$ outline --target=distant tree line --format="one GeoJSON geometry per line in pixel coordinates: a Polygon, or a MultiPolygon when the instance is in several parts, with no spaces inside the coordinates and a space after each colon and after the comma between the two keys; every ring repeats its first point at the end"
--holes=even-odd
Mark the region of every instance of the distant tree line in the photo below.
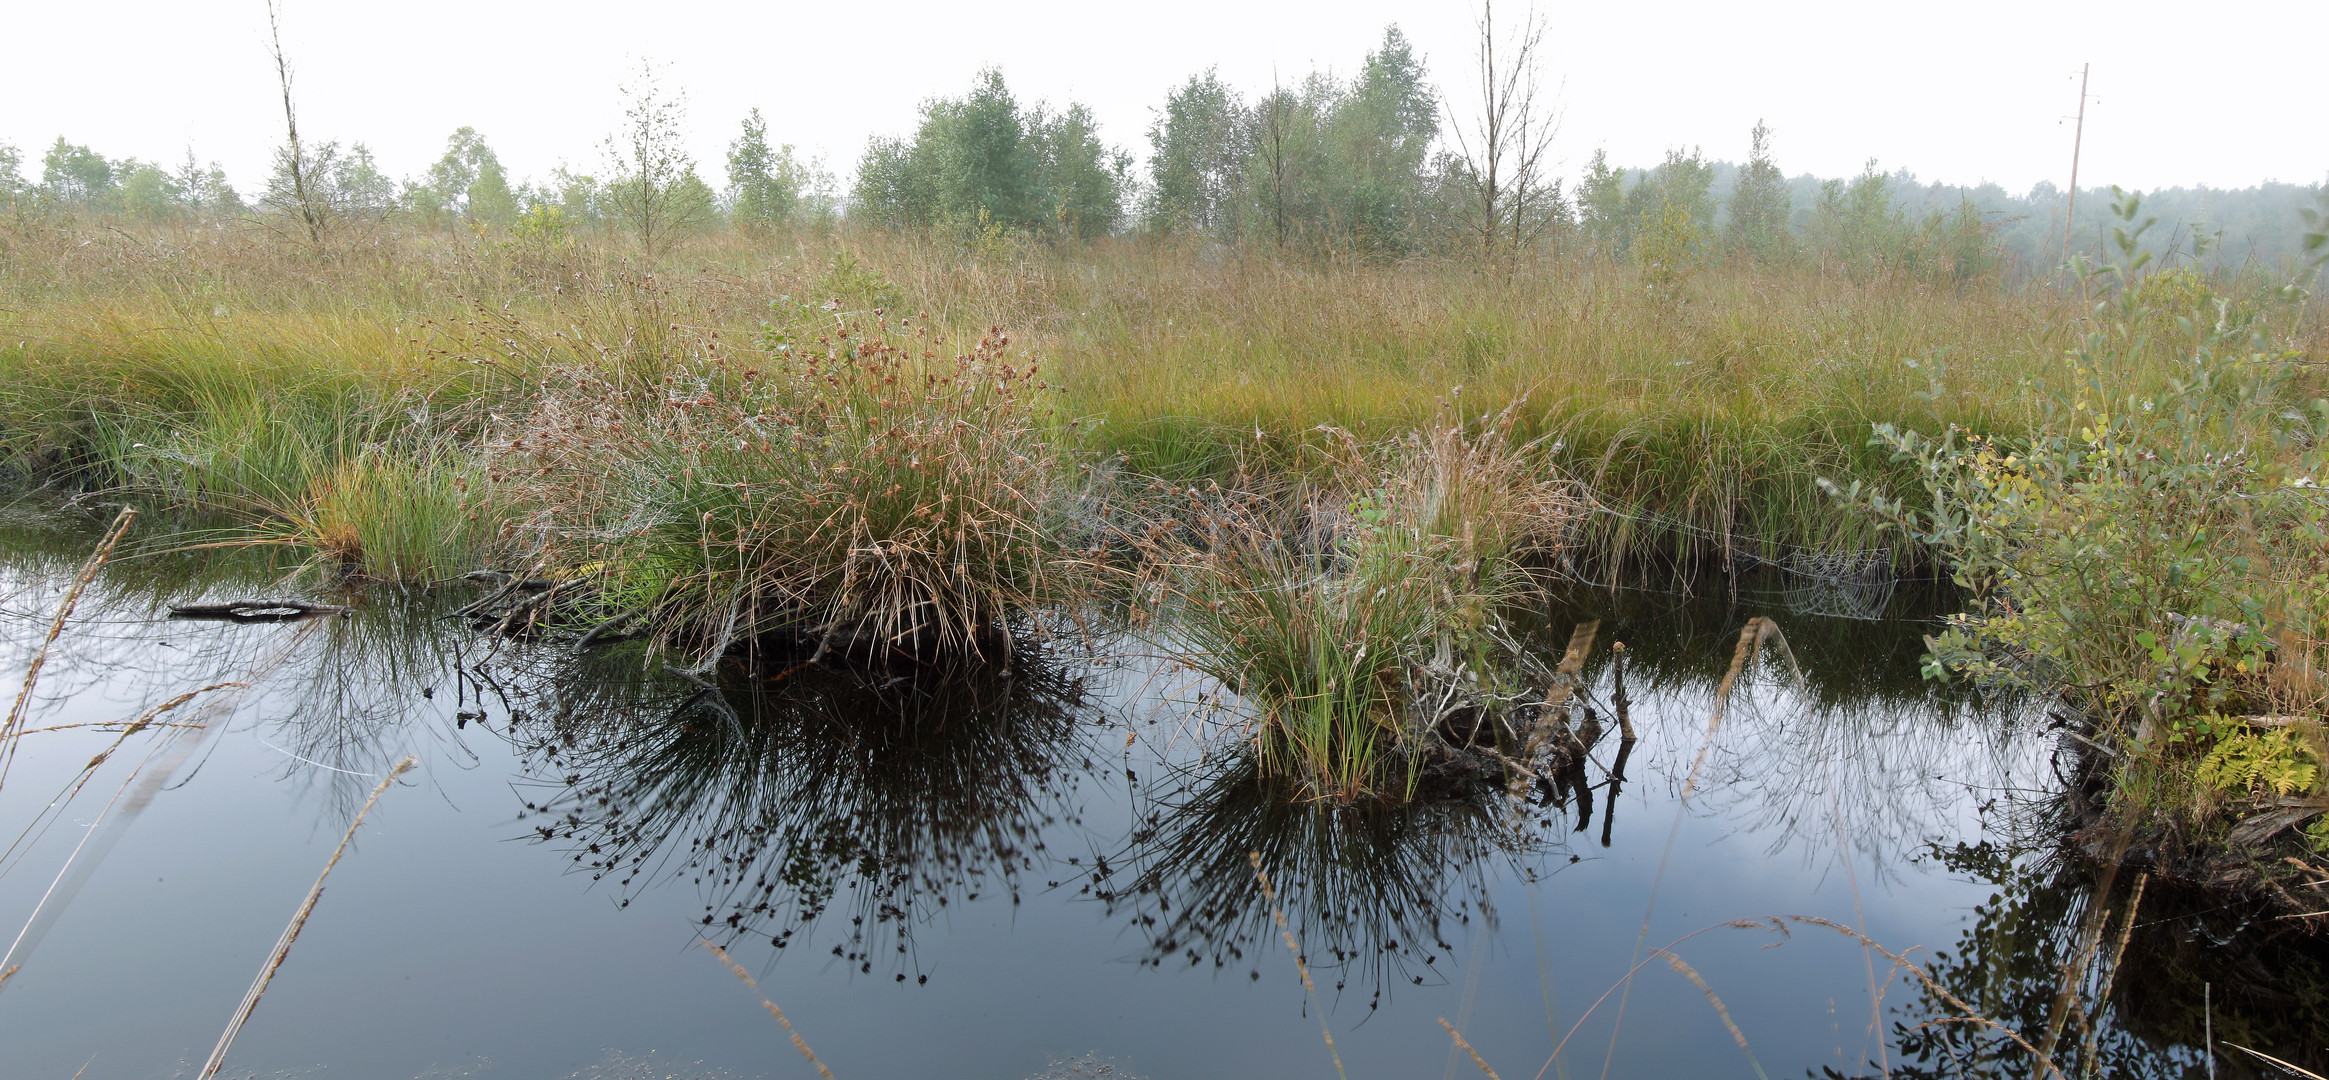
{"type": "Polygon", "coordinates": [[[24,155],[13,145],[0,144],[0,207],[13,207],[22,212],[51,208],[114,216],[144,223],[156,223],[195,218],[226,218],[244,215],[249,209],[217,163],[201,164],[191,152],[176,168],[134,158],[109,159],[83,145],[73,145],[60,136],[38,161],[37,181],[27,182],[24,155]]]}
{"type": "MultiPolygon", "coordinates": [[[[1148,128],[1145,161],[1105,141],[1084,104],[1022,103],[996,68],[980,71],[965,94],[925,101],[910,133],[871,138],[846,189],[824,165],[771,138],[769,121],[755,108],[726,150],[724,187],[707,182],[686,150],[686,102],[649,66],[624,86],[624,118],[590,169],[561,165],[539,182],[514,181],[481,132],[462,126],[424,173],[400,180],[385,175],[364,143],[288,141],[253,204],[192,152],[177,166],[103,155],[60,138],[36,160],[0,143],[0,207],[15,215],[78,214],[156,223],[272,217],[347,230],[389,222],[556,240],[584,231],[627,234],[651,250],[680,235],[723,227],[746,232],[853,225],[922,230],[980,243],[1018,236],[1067,243],[1109,237],[1179,238],[1318,257],[1377,260],[1429,255],[1589,252],[1640,264],[1652,287],[1678,282],[1717,258],[1966,279],[2014,267],[2048,270],[2064,250],[2064,193],[2046,182],[2019,196],[1995,186],[1930,185],[1870,162],[1853,178],[1789,177],[1776,162],[1773,131],[1758,122],[1738,165],[1677,147],[1652,167],[1619,167],[1597,149],[1571,184],[1550,174],[1548,111],[1534,101],[1535,24],[1500,45],[1483,17],[1479,98],[1461,124],[1407,38],[1393,25],[1347,78],[1321,71],[1246,92],[1208,68],[1169,90],[1148,128]]],[[[2145,205],[2165,226],[2147,235],[2155,249],[2235,263],[2291,257],[2322,185],[2268,184],[2249,189],[2151,192],[2145,205]]],[[[2100,190],[2081,200],[2068,237],[2070,250],[2100,250],[2109,198],[2100,190]]]]}

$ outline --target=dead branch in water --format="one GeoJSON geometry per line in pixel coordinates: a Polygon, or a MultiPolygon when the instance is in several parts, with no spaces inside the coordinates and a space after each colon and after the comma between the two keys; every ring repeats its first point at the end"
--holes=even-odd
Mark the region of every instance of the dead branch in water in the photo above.
{"type": "Polygon", "coordinates": [[[281,620],[316,615],[346,615],[352,610],[343,606],[317,603],[289,598],[260,598],[216,602],[177,604],[169,605],[172,617],[228,619],[254,621],[281,620]]]}

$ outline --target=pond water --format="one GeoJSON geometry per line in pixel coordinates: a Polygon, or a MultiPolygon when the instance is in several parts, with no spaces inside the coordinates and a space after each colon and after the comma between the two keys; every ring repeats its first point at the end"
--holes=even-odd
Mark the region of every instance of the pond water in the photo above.
{"type": "MultiPolygon", "coordinates": [[[[279,576],[248,557],[122,559],[97,581],[45,663],[25,735],[0,782],[0,933],[21,938],[0,1001],[0,1075],[54,1080],[193,1076],[366,795],[401,757],[419,760],[370,813],[231,1055],[225,1075],[380,1080],[420,1077],[802,1077],[815,1075],[760,1002],[765,993],[836,1077],[1333,1077],[1477,1076],[1443,1019],[1502,1077],[2033,1075],[2028,1055],[1955,1016],[1937,996],[1839,926],[1930,968],[1948,990],[2008,1026],[2040,1032],[2093,887],[2061,839],[2057,739],[2040,711],[1947,693],[1920,679],[1921,593],[1835,603],[1782,578],[1690,597],[1603,590],[1562,598],[1533,618],[1552,656],[1581,620],[1601,620],[1585,695],[1608,717],[1615,689],[1609,641],[1624,641],[1635,743],[1602,733],[1583,772],[1541,789],[1524,811],[1496,795],[1400,810],[1287,802],[1209,727],[1208,688],[1138,645],[1051,643],[976,684],[814,669],[728,676],[705,691],[619,650],[594,658],[477,635],[438,615],[467,596],[362,595],[351,617],[250,624],[169,620],[167,602],[267,594],[279,576]],[[1709,724],[1740,624],[1774,617],[1800,672],[1776,649],[1746,671],[1718,726],[1709,724]],[[106,727],[224,681],[129,738],[63,800],[120,732],[106,727]],[[742,985],[698,940],[724,944],[761,987],[742,985]],[[1306,991],[1273,912],[1302,948],[1315,992],[1306,991]],[[1266,899],[1249,860],[1258,851],[1277,900],[1266,899]]],[[[2203,1032],[2316,1064],[2323,1052],[2320,956],[2211,899],[2149,892],[2110,1000],[2091,1025],[2105,1075],[2203,1075],[2203,1032]]],[[[9,672],[23,671],[87,544],[20,528],[9,534],[0,597],[9,672]]]]}

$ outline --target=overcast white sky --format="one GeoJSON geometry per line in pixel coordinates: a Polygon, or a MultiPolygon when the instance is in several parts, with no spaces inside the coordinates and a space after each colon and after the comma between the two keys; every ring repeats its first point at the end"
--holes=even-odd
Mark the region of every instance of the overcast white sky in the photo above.
{"type": "MultiPolygon", "coordinates": [[[[1110,141],[1142,153],[1149,120],[1171,86],[1209,65],[1248,90],[1322,66],[1348,73],[1393,21],[1408,33],[1459,110],[1469,98],[1474,6],[1459,0],[1187,0],[1140,4],[1003,0],[992,2],[568,2],[287,0],[285,29],[306,134],[368,142],[386,169],[400,177],[424,170],[456,126],[476,126],[518,176],[539,176],[563,159],[588,170],[616,116],[616,85],[642,56],[662,61],[689,96],[696,155],[717,184],[725,145],[749,107],[763,108],[775,138],[824,155],[845,174],[872,133],[910,130],[919,100],[963,91],[978,67],[998,64],[1023,101],[1078,99],[1094,108],[1110,141]]],[[[1711,158],[1742,159],[1753,122],[1767,118],[1788,173],[1850,174],[1869,156],[1932,181],[1995,181],[2018,193],[2040,179],[2067,180],[2079,64],[2095,64],[2081,184],[2245,186],[2269,179],[2314,183],[2329,173],[2329,113],[2321,73],[2329,62],[2329,1],[1885,3],[1881,1],[1541,3],[1551,22],[1547,75],[1567,107],[1559,149],[1571,174],[1600,146],[1618,163],[1652,164],[1672,145],[1700,145],[1711,158]]],[[[260,182],[282,123],[264,48],[264,0],[113,0],[90,2],[13,3],[0,79],[0,140],[24,149],[35,177],[39,153],[60,134],[108,155],[178,161],[189,146],[249,189],[260,182]]]]}

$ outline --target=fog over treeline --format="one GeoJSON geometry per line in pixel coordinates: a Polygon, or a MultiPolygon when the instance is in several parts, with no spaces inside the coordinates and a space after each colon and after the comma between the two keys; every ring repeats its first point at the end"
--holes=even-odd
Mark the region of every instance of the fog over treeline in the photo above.
{"type": "MultiPolygon", "coordinates": [[[[1495,161],[1473,97],[1450,101],[1395,25],[1345,76],[1324,70],[1268,86],[1231,86],[1209,68],[1166,90],[1139,149],[1107,144],[1084,105],[1020,100],[999,69],[988,69],[959,93],[931,98],[893,133],[875,134],[854,163],[812,160],[782,141],[782,121],[751,112],[718,162],[697,162],[684,153],[685,96],[650,66],[624,88],[626,108],[607,140],[541,177],[511,177],[482,132],[458,128],[439,160],[417,175],[389,176],[361,141],[323,139],[278,149],[274,172],[259,190],[239,190],[216,162],[118,159],[61,136],[49,147],[0,146],[0,208],[16,219],[92,217],[160,225],[328,217],[344,230],[395,223],[424,229],[502,231],[548,239],[623,232],[650,241],[686,232],[877,226],[946,232],[972,240],[1025,236],[1060,241],[1136,236],[1201,238],[1339,258],[1390,259],[1497,248],[1582,247],[1648,261],[1724,253],[1774,260],[1808,257],[1915,264],[1954,275],[2051,269],[2064,253],[2065,192],[2048,180],[2025,192],[1925,180],[1872,159],[1858,176],[1787,175],[1784,130],[1756,126],[1749,161],[1710,160],[1696,147],[1675,147],[1661,162],[1557,161],[1549,150],[1557,102],[1523,94],[1520,144],[1495,161]]],[[[2324,198],[2323,184],[2270,183],[2240,189],[2178,188],[2144,193],[2148,248],[2222,270],[2276,265],[2298,254],[2303,212],[2324,198]]],[[[2101,253],[2111,226],[2112,189],[2098,183],[2079,192],[2067,250],[2101,253]]]]}

